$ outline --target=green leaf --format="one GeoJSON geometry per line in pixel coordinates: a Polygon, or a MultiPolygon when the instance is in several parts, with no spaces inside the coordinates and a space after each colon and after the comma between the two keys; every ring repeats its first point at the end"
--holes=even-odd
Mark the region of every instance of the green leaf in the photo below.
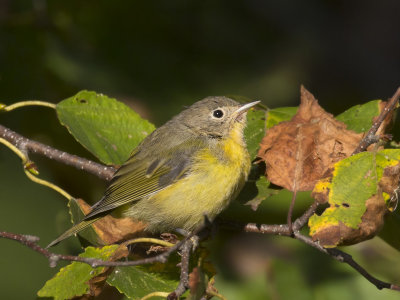
{"type": "MultiPolygon", "coordinates": [[[[87,264],[79,262],[74,262],[69,265],[61,269],[52,279],[48,280],[44,286],[37,293],[39,297],[52,297],[56,300],[70,299],[76,296],[81,296],[89,291],[89,286],[87,282],[92,278],[98,275],[104,271],[105,267],[98,267],[94,269],[87,264]]],[[[85,249],[85,252],[79,255],[80,257],[95,258],[105,260],[111,257],[119,245],[111,245],[101,248],[97,248],[89,247],[85,249]]]]}
{"type": "Polygon", "coordinates": [[[244,135],[246,140],[247,148],[250,155],[251,160],[255,159],[259,148],[260,143],[265,134],[266,124],[265,126],[266,118],[266,112],[262,110],[256,110],[250,109],[247,114],[247,125],[244,131],[244,135]]]}
{"type": "Polygon", "coordinates": [[[257,195],[252,199],[248,201],[245,205],[249,205],[254,211],[256,211],[261,202],[273,195],[278,193],[280,191],[273,189],[269,188],[270,184],[270,183],[266,178],[265,176],[261,176],[256,182],[257,191],[258,191],[257,195]]]}
{"type": "Polygon", "coordinates": [[[271,109],[268,111],[266,127],[268,128],[268,129],[284,121],[288,121],[297,113],[298,107],[282,107],[280,108],[271,109]]]}
{"type": "Polygon", "coordinates": [[[264,136],[267,129],[284,121],[290,120],[297,111],[299,107],[283,107],[281,108],[271,109],[267,111],[261,110],[249,110],[247,114],[247,125],[244,131],[247,147],[249,153],[252,160],[255,159],[262,139],[264,136]]]}
{"type": "Polygon", "coordinates": [[[379,115],[381,110],[380,107],[381,100],[374,100],[361,105],[357,105],[352,107],[336,117],[336,119],[346,124],[348,130],[352,130],[358,133],[365,132],[369,130],[373,123],[373,118],[379,115]]]}
{"type": "MultiPolygon", "coordinates": [[[[112,274],[108,277],[107,282],[108,284],[117,288],[122,293],[132,299],[139,299],[152,292],[170,292],[174,291],[180,280],[172,280],[164,274],[158,272],[153,274],[152,269],[144,266],[135,266],[133,267],[116,267],[112,274]]],[[[176,267],[176,274],[179,274],[179,271],[176,267]]]]}
{"type": "Polygon", "coordinates": [[[135,112],[121,102],[103,95],[88,91],[82,91],[77,94],[57,104],[56,109],[59,120],[67,128],[74,138],[91,152],[100,160],[106,164],[114,164],[119,165],[126,161],[134,148],[149,134],[155,129],[154,125],[143,119],[135,112]]]}
{"type": "MultiPolygon", "coordinates": [[[[327,194],[328,200],[330,207],[325,210],[320,217],[315,214],[309,219],[310,235],[314,236],[326,229],[341,225],[342,224],[348,228],[357,229],[361,223],[364,214],[366,210],[366,201],[378,192],[378,184],[382,177],[385,168],[398,164],[400,159],[400,150],[394,150],[388,149],[376,152],[363,152],[340,161],[334,165],[333,176],[330,180],[323,179],[316,184],[313,193],[327,194]]],[[[336,244],[324,244],[324,246],[336,246],[336,244]]]]}
{"type": "MultiPolygon", "coordinates": [[[[92,225],[89,226],[89,227],[79,232],[78,234],[80,238],[81,243],[83,246],[92,245],[98,246],[103,245],[105,244],[98,235],[92,225]]],[[[76,201],[77,200],[70,200],[68,204],[70,216],[71,216],[71,220],[74,225],[79,223],[84,217],[85,215],[81,208],[76,201]]]]}

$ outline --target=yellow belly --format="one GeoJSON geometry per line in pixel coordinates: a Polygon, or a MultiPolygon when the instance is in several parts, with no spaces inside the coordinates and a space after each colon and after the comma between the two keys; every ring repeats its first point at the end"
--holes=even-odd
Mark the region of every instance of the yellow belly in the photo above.
{"type": "Polygon", "coordinates": [[[152,196],[146,199],[143,199],[136,203],[128,215],[149,223],[148,231],[155,231],[170,230],[176,228],[181,228],[190,231],[194,229],[203,223],[205,214],[211,220],[225,208],[241,189],[247,177],[250,167],[250,160],[244,144],[239,135],[240,141],[231,136],[230,138],[220,143],[219,147],[221,148],[218,154],[209,149],[202,150],[193,160],[193,166],[190,174],[152,196]]]}

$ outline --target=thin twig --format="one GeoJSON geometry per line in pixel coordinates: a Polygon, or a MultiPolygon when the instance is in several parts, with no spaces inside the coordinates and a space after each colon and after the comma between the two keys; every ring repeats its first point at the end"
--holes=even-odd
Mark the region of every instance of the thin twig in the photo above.
{"type": "Polygon", "coordinates": [[[27,151],[41,155],[62,163],[66,164],[95,175],[102,179],[107,180],[107,181],[111,179],[115,171],[115,168],[108,166],[103,165],[87,159],[85,159],[51,147],[47,145],[28,139],[6,127],[0,124],[0,136],[18,148],[22,151],[27,151]]]}
{"type": "Polygon", "coordinates": [[[39,237],[32,236],[28,235],[24,235],[0,231],[0,237],[9,239],[14,240],[26,246],[43,255],[49,259],[51,267],[55,267],[58,261],[62,260],[69,261],[76,261],[88,264],[93,268],[103,266],[109,267],[122,266],[133,266],[138,265],[149,264],[157,262],[165,263],[170,255],[178,250],[184,243],[195,235],[199,235],[204,229],[204,227],[200,227],[199,229],[190,234],[186,237],[164,252],[160,254],[155,256],[134,261],[104,261],[100,259],[87,258],[76,256],[55,254],[44,248],[38,245],[39,237]]]}
{"type": "Polygon", "coordinates": [[[77,256],[65,255],[61,255],[52,253],[46,249],[39,246],[37,243],[39,241],[39,237],[28,235],[24,235],[0,231],[0,237],[9,239],[14,240],[28,247],[46,257],[49,258],[50,266],[54,268],[59,260],[74,261],[84,262],[90,264],[90,260],[94,261],[97,259],[85,258],[77,256]]]}
{"type": "Polygon", "coordinates": [[[258,225],[253,223],[249,223],[241,227],[246,232],[269,234],[288,236],[294,235],[294,238],[301,241],[314,248],[334,258],[334,259],[347,264],[357,271],[364,277],[372,283],[379,289],[385,288],[393,290],[400,291],[400,286],[384,282],[374,277],[370,274],[357,263],[354,261],[350,255],[337,249],[329,249],[325,248],[318,243],[300,233],[299,230],[304,226],[308,219],[313,213],[319,204],[315,201],[306,212],[293,223],[293,227],[294,231],[292,232],[287,224],[275,225],[268,225],[264,224],[258,225]]]}
{"type": "Polygon", "coordinates": [[[315,212],[319,204],[317,201],[314,201],[311,205],[301,216],[297,218],[293,224],[293,231],[298,231],[304,227],[307,223],[309,219],[315,212]]]}
{"type": "Polygon", "coordinates": [[[180,296],[188,289],[189,285],[189,269],[190,253],[192,249],[193,245],[193,243],[191,239],[189,239],[185,241],[185,242],[180,249],[181,249],[181,260],[180,267],[181,271],[180,276],[180,281],[177,287],[173,292],[168,295],[167,299],[170,300],[174,300],[179,299],[180,296]]]}
{"type": "Polygon", "coordinates": [[[336,248],[329,249],[322,247],[319,243],[315,242],[311,239],[297,232],[295,234],[295,238],[320,251],[330,256],[336,260],[343,263],[347,264],[354,269],[361,275],[374,285],[380,290],[384,288],[393,290],[400,291],[400,286],[382,281],[376,278],[370,274],[353,259],[352,256],[336,248]]]}
{"type": "Polygon", "coordinates": [[[165,263],[169,255],[177,250],[183,243],[178,243],[164,252],[156,256],[148,258],[138,260],[134,261],[105,261],[98,259],[79,257],[81,256],[62,255],[53,253],[37,244],[39,238],[33,236],[16,234],[7,232],[0,232],[0,237],[1,237],[17,241],[26,246],[43,255],[49,259],[50,265],[51,267],[55,267],[58,261],[62,260],[67,261],[75,261],[85,263],[89,265],[94,268],[101,266],[132,266],[152,263],[157,262],[165,263]]]}
{"type": "Polygon", "coordinates": [[[280,235],[289,236],[291,235],[288,224],[272,225],[263,224],[247,223],[242,229],[246,232],[256,233],[269,234],[280,235]]]}
{"type": "MultiPolygon", "coordinates": [[[[294,237],[293,232],[293,221],[292,223],[293,212],[295,204],[297,193],[297,189],[294,189],[291,201],[288,212],[287,217],[287,222],[289,231],[291,236],[294,237]]],[[[295,183],[294,186],[296,186],[295,183]]]]}
{"type": "Polygon", "coordinates": [[[392,97],[388,102],[366,135],[361,141],[358,146],[354,151],[352,154],[353,155],[367,150],[368,146],[372,144],[377,142],[377,139],[375,135],[381,125],[386,118],[396,107],[398,103],[400,95],[400,86],[392,97]]]}
{"type": "Polygon", "coordinates": [[[328,253],[332,256],[336,258],[338,258],[338,260],[348,264],[369,281],[373,284],[379,289],[383,289],[384,288],[388,289],[392,289],[400,291],[400,287],[399,286],[384,282],[376,278],[370,274],[353,259],[352,256],[338,249],[334,248],[332,249],[327,249],[328,253]]]}
{"type": "MultiPolygon", "coordinates": [[[[270,225],[264,224],[258,225],[254,223],[250,223],[243,225],[236,224],[235,223],[236,227],[241,227],[246,232],[269,234],[288,236],[291,236],[295,232],[297,232],[303,228],[307,223],[309,218],[315,211],[319,204],[317,201],[314,201],[308,209],[299,217],[293,222],[293,226],[291,230],[288,224],[274,224],[270,225]]],[[[231,223],[229,223],[229,226],[235,226],[231,223]]]]}

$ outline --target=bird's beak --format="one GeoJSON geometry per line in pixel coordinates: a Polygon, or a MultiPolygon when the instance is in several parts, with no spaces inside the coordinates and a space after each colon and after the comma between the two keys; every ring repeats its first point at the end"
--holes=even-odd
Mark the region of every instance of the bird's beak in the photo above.
{"type": "Polygon", "coordinates": [[[239,121],[239,122],[243,120],[242,116],[252,107],[256,105],[262,101],[253,101],[255,102],[248,103],[241,106],[234,112],[235,117],[234,118],[235,121],[239,121]]]}
{"type": "Polygon", "coordinates": [[[240,107],[239,108],[235,113],[239,114],[239,115],[244,112],[247,111],[247,110],[261,102],[262,101],[256,101],[249,103],[245,104],[240,107]]]}

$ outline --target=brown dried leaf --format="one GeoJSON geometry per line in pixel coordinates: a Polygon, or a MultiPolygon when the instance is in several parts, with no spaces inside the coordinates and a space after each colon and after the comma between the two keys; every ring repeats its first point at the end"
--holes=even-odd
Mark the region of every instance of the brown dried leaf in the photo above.
{"type": "Polygon", "coordinates": [[[160,236],[162,240],[166,241],[173,244],[176,244],[179,240],[177,236],[177,235],[170,233],[162,233],[160,236]]]}
{"type": "Polygon", "coordinates": [[[268,130],[262,141],[258,155],[266,164],[266,176],[272,183],[292,191],[305,191],[312,190],[315,184],[329,168],[332,164],[349,156],[357,146],[363,135],[345,129],[347,125],[337,120],[333,116],[322,109],[313,95],[302,86],[301,89],[301,103],[298,111],[294,117],[289,121],[280,123],[268,130]]]}
{"type": "Polygon", "coordinates": [[[400,175],[400,164],[397,164],[397,165],[390,167],[385,168],[384,171],[383,176],[380,181],[379,184],[383,192],[388,193],[386,194],[392,195],[399,185],[400,175]]]}
{"type": "MultiPolygon", "coordinates": [[[[103,244],[107,245],[134,238],[135,237],[144,235],[144,229],[146,228],[146,224],[142,222],[134,220],[130,218],[116,218],[110,215],[107,215],[96,222],[92,225],[103,244]]],[[[90,211],[90,207],[85,201],[81,199],[77,199],[77,203],[85,214],[88,214],[90,211]]]]}
{"type": "Polygon", "coordinates": [[[149,249],[146,252],[147,255],[154,254],[156,254],[164,252],[168,250],[169,248],[170,247],[166,247],[158,245],[151,245],[149,249]]]}
{"type": "Polygon", "coordinates": [[[390,196],[389,200],[387,203],[388,211],[393,212],[396,208],[398,204],[398,196],[400,180],[400,163],[396,165],[395,166],[386,168],[384,171],[383,177],[379,183],[379,185],[383,192],[384,192],[390,196]]]}

